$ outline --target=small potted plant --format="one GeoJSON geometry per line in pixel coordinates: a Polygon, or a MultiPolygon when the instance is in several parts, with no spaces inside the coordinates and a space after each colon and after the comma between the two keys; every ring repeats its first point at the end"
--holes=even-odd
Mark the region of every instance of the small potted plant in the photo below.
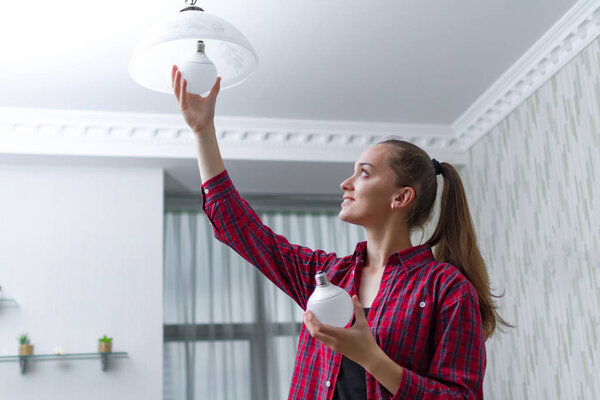
{"type": "Polygon", "coordinates": [[[33,353],[33,347],[30,343],[30,339],[26,333],[23,333],[19,338],[20,347],[19,348],[19,355],[21,356],[32,355],[33,353]]]}
{"type": "Polygon", "coordinates": [[[112,350],[112,338],[108,338],[105,334],[104,337],[103,337],[99,339],[98,350],[99,353],[110,353],[112,350]]]}

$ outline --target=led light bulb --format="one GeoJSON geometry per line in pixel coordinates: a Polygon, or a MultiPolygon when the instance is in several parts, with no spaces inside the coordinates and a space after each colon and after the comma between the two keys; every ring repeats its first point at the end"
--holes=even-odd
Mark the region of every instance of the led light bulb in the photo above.
{"type": "Polygon", "coordinates": [[[206,55],[204,51],[205,49],[205,45],[203,41],[198,41],[196,51],[182,62],[179,68],[181,70],[182,78],[187,81],[187,91],[191,93],[200,95],[209,92],[215,83],[216,82],[217,74],[216,67],[206,55]]]}
{"type": "Polygon", "coordinates": [[[325,273],[320,270],[315,276],[317,286],[308,300],[307,307],[315,316],[322,323],[336,327],[345,327],[351,321],[353,313],[353,303],[349,294],[343,289],[330,283],[325,273]]]}

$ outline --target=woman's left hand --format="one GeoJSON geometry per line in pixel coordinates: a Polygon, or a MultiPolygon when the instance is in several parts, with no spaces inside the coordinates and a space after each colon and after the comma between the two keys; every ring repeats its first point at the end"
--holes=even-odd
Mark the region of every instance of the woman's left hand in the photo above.
{"type": "Polygon", "coordinates": [[[369,327],[365,316],[363,307],[356,296],[352,297],[354,307],[355,319],[355,323],[349,328],[339,328],[323,324],[309,311],[304,312],[303,317],[303,321],[312,337],[324,344],[333,350],[342,354],[353,361],[364,367],[366,362],[375,354],[379,347],[373,336],[369,327]]]}

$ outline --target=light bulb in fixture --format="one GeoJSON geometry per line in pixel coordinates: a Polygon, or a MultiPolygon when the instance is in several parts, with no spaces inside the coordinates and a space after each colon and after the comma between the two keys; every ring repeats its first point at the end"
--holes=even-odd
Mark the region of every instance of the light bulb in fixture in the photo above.
{"type": "Polygon", "coordinates": [[[191,93],[200,95],[209,91],[215,83],[217,76],[217,71],[215,66],[205,53],[205,45],[203,41],[198,41],[197,44],[196,51],[184,60],[181,63],[179,67],[183,79],[187,80],[187,91],[191,93]]]}

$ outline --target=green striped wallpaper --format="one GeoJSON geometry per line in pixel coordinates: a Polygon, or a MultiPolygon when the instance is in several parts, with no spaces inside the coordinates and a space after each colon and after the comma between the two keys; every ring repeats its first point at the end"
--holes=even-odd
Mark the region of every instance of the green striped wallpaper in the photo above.
{"type": "Polygon", "coordinates": [[[502,316],[518,326],[505,334],[499,333],[487,342],[488,363],[484,385],[487,399],[600,399],[600,72],[600,40],[596,39],[481,140],[471,148],[467,167],[462,171],[481,248],[488,264],[493,288],[506,293],[499,301],[502,316]]]}

